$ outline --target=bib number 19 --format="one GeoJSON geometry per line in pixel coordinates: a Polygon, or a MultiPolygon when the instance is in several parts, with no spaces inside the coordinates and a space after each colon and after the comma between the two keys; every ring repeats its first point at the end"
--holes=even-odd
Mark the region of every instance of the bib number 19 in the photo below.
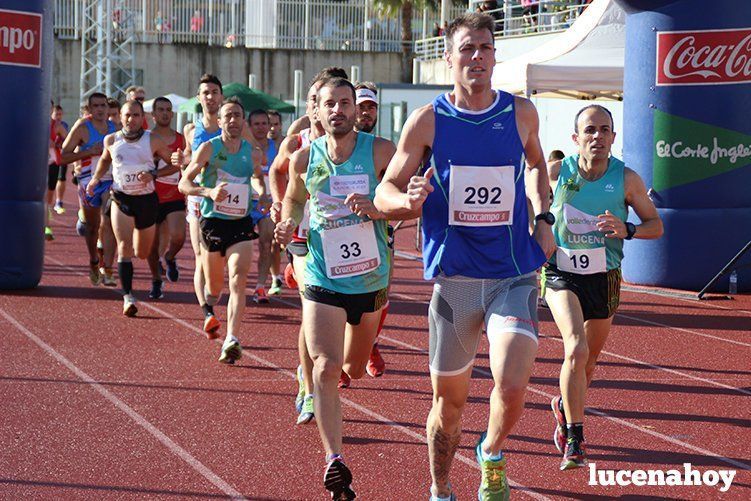
{"type": "Polygon", "coordinates": [[[571,266],[575,269],[586,270],[589,266],[589,257],[585,254],[573,254],[570,256],[571,266]]]}

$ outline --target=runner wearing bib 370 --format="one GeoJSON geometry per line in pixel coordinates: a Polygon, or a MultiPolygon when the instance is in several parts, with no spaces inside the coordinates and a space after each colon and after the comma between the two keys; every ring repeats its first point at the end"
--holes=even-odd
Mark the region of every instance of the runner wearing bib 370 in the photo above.
{"type": "Polygon", "coordinates": [[[302,219],[305,202],[310,194],[310,226],[304,278],[303,323],[308,350],[313,361],[314,404],[316,420],[327,457],[324,485],[334,500],[349,500],[355,497],[351,487],[352,475],[342,460],[342,417],[337,385],[342,368],[354,379],[363,377],[382,309],[386,302],[391,257],[388,249],[386,222],[371,202],[380,175],[393,154],[394,146],[389,141],[354,131],[355,109],[355,90],[346,79],[336,78],[323,82],[318,92],[318,115],[327,135],[313,141],[310,147],[294,153],[290,161],[290,180],[282,206],[282,219],[275,231],[278,242],[286,246],[302,219]]]}
{"type": "Polygon", "coordinates": [[[128,101],[121,109],[121,120],[123,127],[121,131],[108,135],[104,141],[104,150],[87,189],[88,196],[95,193],[102,177],[111,170],[113,180],[111,214],[113,228],[118,247],[118,273],[124,295],[123,314],[127,316],[135,316],[137,311],[136,301],[132,293],[133,268],[132,257],[147,259],[151,249],[155,232],[158,207],[158,199],[154,189],[154,181],[160,174],[169,175],[178,168],[171,165],[171,153],[160,138],[142,129],[144,113],[142,104],[137,101],[128,101]],[[157,171],[154,162],[157,157],[166,163],[167,167],[157,171]]]}
{"type": "Polygon", "coordinates": [[[529,100],[491,89],[490,81],[495,61],[492,17],[472,12],[459,17],[449,25],[446,35],[446,58],[454,83],[453,90],[414,112],[407,121],[397,151],[379,188],[374,203],[390,219],[408,219],[422,212],[424,237],[423,254],[425,279],[436,279],[429,311],[430,343],[430,366],[434,396],[427,425],[433,500],[453,499],[448,472],[460,438],[462,412],[467,398],[472,368],[483,328],[488,332],[490,366],[494,380],[487,431],[481,435],[474,451],[483,475],[477,497],[482,501],[508,499],[509,493],[502,444],[523,412],[525,393],[537,349],[537,288],[535,271],[555,249],[550,225],[538,222],[531,236],[528,229],[527,196],[538,214],[548,210],[548,181],[544,157],[539,143],[537,111],[529,100]],[[420,176],[417,171],[431,153],[433,166],[420,176]]]}
{"type": "Polygon", "coordinates": [[[579,154],[563,159],[558,176],[550,177],[554,196],[552,211],[555,216],[555,236],[558,249],[542,273],[542,291],[563,338],[565,355],[560,377],[561,396],[556,396],[551,403],[556,422],[553,441],[563,455],[560,470],[582,467],[587,464],[583,425],[586,390],[592,379],[597,359],[607,339],[613,316],[618,308],[621,277],[620,266],[623,255],[623,240],[632,238],[653,239],[662,236],[662,223],[639,175],[610,154],[615,135],[609,110],[596,104],[582,109],[575,118],[575,133],[572,137],[578,148],[579,154]],[[641,221],[639,226],[626,222],[630,205],[641,221]]]}
{"type": "Polygon", "coordinates": [[[244,110],[240,102],[232,99],[223,104],[219,111],[221,135],[201,145],[192,160],[180,182],[180,190],[187,195],[202,197],[200,226],[201,232],[201,253],[206,286],[204,294],[208,305],[213,306],[218,302],[223,286],[226,260],[229,277],[229,289],[227,333],[218,362],[232,364],[242,356],[242,350],[238,336],[245,305],[245,289],[248,272],[252,258],[252,240],[257,238],[251,216],[252,196],[251,179],[255,179],[261,191],[260,196],[265,195],[261,171],[262,154],[241,137],[244,120],[244,110]],[[201,172],[200,186],[193,181],[201,172]]]}

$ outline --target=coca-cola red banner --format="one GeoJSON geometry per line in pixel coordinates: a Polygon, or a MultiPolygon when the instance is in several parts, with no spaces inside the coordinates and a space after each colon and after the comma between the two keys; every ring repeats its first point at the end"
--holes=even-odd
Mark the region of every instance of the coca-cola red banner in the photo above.
{"type": "Polygon", "coordinates": [[[657,62],[656,85],[713,85],[746,83],[751,82],[751,27],[742,29],[663,32],[657,32],[657,62]]]}
{"type": "Polygon", "coordinates": [[[41,34],[42,20],[41,14],[0,9],[0,64],[41,67],[41,52],[42,38],[41,34]]]}

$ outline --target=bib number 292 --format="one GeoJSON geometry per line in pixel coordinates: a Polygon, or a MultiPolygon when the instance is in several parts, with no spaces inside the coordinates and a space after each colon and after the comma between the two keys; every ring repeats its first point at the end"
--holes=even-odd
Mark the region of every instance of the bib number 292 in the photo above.
{"type": "Polygon", "coordinates": [[[502,191],[500,187],[494,187],[488,188],[484,186],[477,187],[471,186],[467,186],[464,191],[467,195],[463,203],[469,205],[479,204],[483,205],[488,204],[501,204],[501,195],[502,191]]]}

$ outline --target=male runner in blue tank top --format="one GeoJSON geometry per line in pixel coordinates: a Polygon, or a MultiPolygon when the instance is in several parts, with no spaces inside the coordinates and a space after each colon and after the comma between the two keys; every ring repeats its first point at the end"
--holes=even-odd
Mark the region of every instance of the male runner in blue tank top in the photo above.
{"type": "Polygon", "coordinates": [[[483,474],[478,495],[480,500],[500,500],[509,498],[502,444],[523,412],[525,393],[538,345],[536,271],[555,248],[548,211],[548,180],[544,157],[539,143],[537,112],[529,100],[490,88],[495,59],[492,17],[472,12],[455,19],[446,31],[446,57],[455,89],[414,112],[407,121],[397,151],[378,190],[375,204],[390,220],[417,217],[422,209],[424,238],[423,253],[425,279],[436,279],[429,311],[430,341],[430,367],[434,396],[427,426],[433,500],[453,499],[448,472],[460,440],[462,412],[468,395],[470,378],[483,326],[488,334],[490,367],[494,378],[487,431],[481,435],[475,450],[483,474]],[[527,196],[538,216],[532,236],[528,231],[527,196]],[[432,166],[421,176],[417,171],[432,152],[432,166]]]}
{"type": "MultiPolygon", "coordinates": [[[[115,125],[107,119],[107,96],[100,93],[94,93],[89,96],[87,105],[91,116],[77,121],[63,143],[61,157],[62,164],[69,164],[81,160],[81,168],[77,175],[79,192],[79,203],[86,221],[85,232],[86,245],[90,258],[90,280],[93,285],[102,284],[102,275],[98,267],[103,266],[111,267],[115,249],[115,243],[110,224],[106,226],[106,234],[101,234],[101,240],[106,246],[104,263],[100,263],[97,247],[97,241],[100,237],[100,226],[104,223],[102,211],[109,195],[112,178],[108,176],[99,184],[95,193],[90,197],[86,192],[86,188],[103,150],[103,140],[106,135],[115,132],[115,125]]],[[[104,285],[117,285],[111,275],[111,270],[107,270],[107,281],[104,285]]]]}
{"type": "Polygon", "coordinates": [[[303,323],[308,350],[313,361],[314,402],[315,414],[327,461],[324,484],[334,500],[349,500],[355,497],[351,487],[352,475],[342,460],[342,416],[337,384],[343,368],[353,379],[363,377],[382,310],[386,302],[391,257],[388,249],[386,221],[372,204],[375,188],[395,149],[390,141],[355,131],[355,89],[346,79],[336,78],[324,82],[318,92],[318,115],[327,134],[291,156],[289,167],[290,179],[282,206],[282,216],[274,231],[279,244],[288,244],[302,219],[305,202],[310,194],[310,226],[304,276],[303,323]]]}
{"type": "Polygon", "coordinates": [[[663,230],[661,220],[640,176],[610,154],[615,137],[612,116],[607,109],[599,105],[591,105],[580,110],[575,119],[575,132],[572,137],[578,148],[578,154],[564,159],[550,180],[554,198],[551,210],[555,217],[554,232],[558,249],[543,270],[542,292],[564,340],[564,359],[560,377],[561,396],[553,398],[551,406],[556,419],[554,442],[559,451],[564,454],[559,469],[566,470],[587,465],[583,428],[586,390],[591,382],[597,359],[607,339],[612,321],[619,304],[623,241],[631,238],[650,239],[660,238],[663,230]],[[627,221],[629,207],[633,208],[642,223],[637,226],[627,221]]]}
{"type": "Polygon", "coordinates": [[[242,137],[245,118],[244,110],[240,101],[232,98],[223,104],[219,110],[221,135],[210,140],[199,147],[179,184],[180,191],[187,195],[202,197],[200,204],[201,256],[205,276],[206,289],[204,293],[207,303],[212,306],[217,303],[223,287],[226,260],[229,279],[229,289],[227,333],[218,362],[232,364],[241,357],[242,351],[238,337],[245,305],[245,290],[249,268],[252,260],[252,240],[257,238],[251,213],[252,207],[252,194],[251,181],[254,177],[263,197],[265,193],[260,166],[264,156],[242,137]],[[194,181],[200,172],[201,178],[199,184],[194,181]]]}

